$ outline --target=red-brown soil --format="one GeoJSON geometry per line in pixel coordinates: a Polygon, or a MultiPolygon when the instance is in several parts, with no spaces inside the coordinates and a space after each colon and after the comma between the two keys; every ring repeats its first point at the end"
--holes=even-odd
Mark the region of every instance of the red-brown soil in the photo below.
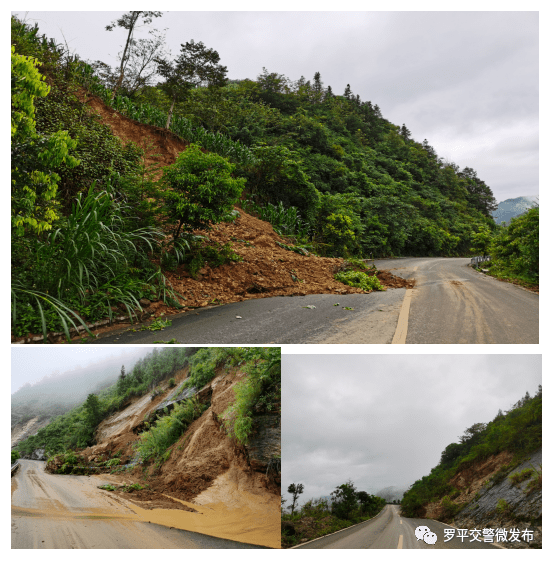
{"type": "MultiPolygon", "coordinates": [[[[476,462],[458,473],[450,480],[450,484],[462,492],[452,501],[458,504],[466,503],[472,500],[475,496],[482,488],[487,480],[491,478],[503,466],[508,464],[513,457],[513,453],[507,451],[503,451],[480,462],[476,462]]],[[[425,508],[425,514],[427,518],[443,519],[443,513],[440,501],[436,503],[429,503],[425,508]]]]}
{"type": "MultiPolygon", "coordinates": [[[[118,491],[114,492],[146,509],[161,508],[192,510],[189,506],[179,503],[178,499],[190,502],[224,475],[229,475],[230,481],[218,485],[222,490],[218,494],[224,497],[226,487],[235,483],[240,490],[253,495],[265,496],[279,494],[280,489],[270,481],[265,474],[253,470],[249,465],[245,449],[228,438],[217,417],[235,400],[234,385],[242,379],[245,374],[235,369],[223,371],[210,383],[212,391],[210,406],[200,417],[191,424],[179,440],[172,446],[170,458],[157,467],[153,463],[145,469],[141,466],[112,476],[116,485],[127,485],[137,483],[148,488],[130,492],[118,491]]],[[[125,409],[102,422],[96,432],[97,444],[78,453],[89,462],[104,460],[119,452],[123,464],[135,454],[135,446],[140,437],[136,430],[146,415],[164,399],[165,393],[152,400],[148,395],[135,399],[125,409]]],[[[177,386],[186,378],[188,371],[187,367],[175,375],[177,386]]]]}

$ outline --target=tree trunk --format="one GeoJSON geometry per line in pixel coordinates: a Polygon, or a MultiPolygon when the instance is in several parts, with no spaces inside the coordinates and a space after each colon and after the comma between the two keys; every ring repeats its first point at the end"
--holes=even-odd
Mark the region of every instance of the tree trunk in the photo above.
{"type": "Polygon", "coordinates": [[[137,21],[141,12],[138,11],[129,26],[129,31],[126,42],[125,47],[121,61],[120,71],[120,75],[118,80],[113,91],[112,99],[114,99],[116,95],[117,91],[121,85],[124,77],[124,69],[125,61],[134,28],[137,21]]]}
{"type": "Polygon", "coordinates": [[[176,97],[173,97],[172,103],[169,111],[166,125],[165,129],[169,130],[171,120],[174,107],[175,103],[176,97]]]}

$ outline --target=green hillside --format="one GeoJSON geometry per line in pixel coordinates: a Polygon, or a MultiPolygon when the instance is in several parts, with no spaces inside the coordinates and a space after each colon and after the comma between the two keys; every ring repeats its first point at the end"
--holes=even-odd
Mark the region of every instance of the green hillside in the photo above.
{"type": "MultiPolygon", "coordinates": [[[[384,118],[377,104],[354,94],[350,86],[339,96],[313,68],[314,78],[293,80],[265,69],[255,80],[228,80],[215,51],[193,41],[183,45],[179,60],[158,67],[157,85],[136,86],[127,75],[114,96],[114,70],[102,63],[88,64],[12,16],[12,318],[15,335],[65,329],[80,321],[111,317],[118,308],[132,314],[145,296],[175,303],[178,297],[167,284],[163,271],[180,263],[193,264],[205,254],[205,240],[198,240],[192,231],[199,227],[230,219],[234,203],[256,212],[308,250],[324,256],[378,257],[396,255],[455,256],[468,254],[475,233],[496,229],[491,213],[496,206],[492,191],[473,169],[460,167],[439,157],[428,141],[417,142],[405,125],[395,125],[384,118]],[[125,145],[79,101],[86,91],[135,121],[159,127],[169,126],[174,134],[201,147],[195,157],[183,155],[161,175],[144,158],[144,148],[132,143],[125,145]],[[210,58],[214,71],[206,76],[190,65],[191,52],[210,58]]],[[[219,263],[235,259],[230,249],[210,246],[219,263]]]]}
{"type": "Polygon", "coordinates": [[[452,509],[459,507],[450,501],[461,492],[450,484],[450,480],[459,472],[493,455],[506,451],[513,453],[513,459],[511,464],[502,468],[495,476],[495,481],[504,476],[528,454],[542,447],[542,389],[539,385],[539,391],[532,397],[528,393],[504,414],[500,409],[497,415],[490,423],[477,423],[466,429],[459,442],[449,444],[442,453],[440,462],[430,473],[414,483],[404,495],[401,502],[402,515],[409,517],[423,517],[425,505],[443,499],[442,504],[447,505],[452,509]]]}
{"type": "MultiPolygon", "coordinates": [[[[280,403],[280,348],[220,348],[174,347],[156,348],[136,362],[132,368],[122,366],[116,383],[97,393],[90,393],[83,402],[66,413],[55,418],[45,427],[18,444],[15,449],[22,455],[28,455],[37,449],[45,449],[47,456],[95,444],[94,432],[102,420],[129,405],[131,399],[151,392],[154,396],[162,393],[159,383],[169,380],[166,389],[175,385],[171,377],[185,366],[189,365],[189,374],[184,383],[185,387],[200,389],[216,376],[218,368],[239,366],[249,377],[236,392],[236,402],[222,415],[221,422],[229,435],[244,443],[251,431],[251,416],[254,407],[263,405],[270,407],[280,403]]],[[[164,429],[178,433],[178,426],[172,426],[169,419],[152,425],[148,432],[160,434],[164,429]]]]}

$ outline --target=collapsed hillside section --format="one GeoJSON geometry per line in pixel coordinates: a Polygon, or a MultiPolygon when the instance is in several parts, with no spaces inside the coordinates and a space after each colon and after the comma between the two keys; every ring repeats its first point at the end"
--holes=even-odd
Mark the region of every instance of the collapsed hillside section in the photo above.
{"type": "MultiPolygon", "coordinates": [[[[174,271],[165,271],[166,277],[176,292],[181,296],[180,303],[184,308],[172,307],[160,301],[141,300],[144,311],[139,317],[140,321],[162,315],[172,315],[197,308],[270,296],[319,294],[323,293],[344,294],[365,292],[360,289],[346,285],[334,279],[334,274],[343,266],[343,258],[327,258],[296,253],[281,246],[290,243],[275,232],[271,224],[256,218],[237,207],[239,215],[234,222],[217,224],[211,230],[194,232],[222,245],[229,243],[232,249],[243,260],[211,268],[207,263],[200,270],[196,278],[192,278],[184,265],[179,265],[174,271]]],[[[162,166],[173,164],[179,153],[186,149],[188,144],[169,131],[149,125],[138,123],[108,107],[97,97],[88,95],[82,98],[100,118],[123,143],[134,142],[140,146],[146,146],[146,163],[162,166]]],[[[391,288],[412,287],[414,282],[397,277],[386,271],[381,271],[377,274],[382,286],[391,288]]],[[[119,323],[125,323],[124,318],[119,318],[119,323]]]]}
{"type": "MultiPolygon", "coordinates": [[[[121,411],[102,422],[96,432],[97,444],[79,452],[90,474],[100,464],[105,466],[98,471],[106,471],[105,464],[112,460],[110,479],[115,490],[106,491],[132,503],[134,511],[144,520],[242,542],[280,548],[280,412],[258,411],[253,417],[254,429],[247,445],[242,446],[226,434],[219,417],[235,399],[234,386],[247,375],[235,368],[227,368],[200,390],[181,386],[188,374],[187,366],[175,375],[177,386],[172,390],[165,385],[162,393],[153,392],[133,400],[121,411]],[[207,408],[168,450],[170,455],[166,461],[141,463],[136,450],[140,435],[156,420],[168,414],[177,403],[182,403],[194,396],[207,408]]],[[[63,456],[48,464],[48,470],[56,472],[62,467],[63,456]]]]}

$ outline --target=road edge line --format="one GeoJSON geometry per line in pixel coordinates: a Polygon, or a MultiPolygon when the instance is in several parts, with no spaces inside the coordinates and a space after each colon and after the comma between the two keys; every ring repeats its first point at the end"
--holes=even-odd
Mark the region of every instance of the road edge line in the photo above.
{"type": "Polygon", "coordinates": [[[297,545],[286,549],[295,549],[314,542],[319,540],[355,527],[365,523],[370,522],[380,516],[385,509],[382,509],[377,515],[370,519],[362,522],[337,531],[308,541],[302,544],[297,545]]]}
{"type": "Polygon", "coordinates": [[[409,312],[411,301],[413,289],[406,289],[406,291],[401,308],[395,333],[391,344],[405,344],[408,328],[408,324],[409,312]]]}

